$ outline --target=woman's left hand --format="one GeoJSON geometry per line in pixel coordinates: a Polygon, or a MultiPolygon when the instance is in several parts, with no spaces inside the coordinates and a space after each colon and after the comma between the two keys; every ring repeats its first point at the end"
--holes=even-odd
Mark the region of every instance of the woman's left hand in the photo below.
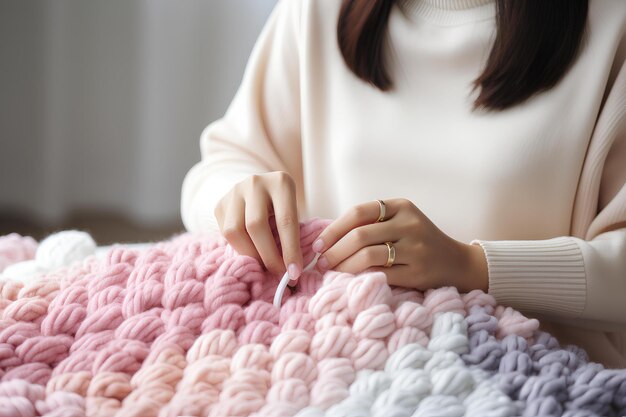
{"type": "Polygon", "coordinates": [[[480,246],[465,244],[450,237],[437,228],[412,202],[406,199],[392,199],[384,201],[386,208],[385,221],[377,222],[380,210],[378,201],[368,202],[355,206],[330,224],[320,235],[314,244],[313,249],[322,253],[317,264],[318,270],[323,271],[330,269],[356,274],[365,270],[378,270],[386,273],[389,284],[423,290],[445,286],[455,286],[461,292],[468,292],[474,289],[488,290],[488,275],[485,254],[480,246]],[[389,267],[384,266],[388,261],[389,250],[385,242],[391,242],[395,249],[395,263],[389,267]]]}

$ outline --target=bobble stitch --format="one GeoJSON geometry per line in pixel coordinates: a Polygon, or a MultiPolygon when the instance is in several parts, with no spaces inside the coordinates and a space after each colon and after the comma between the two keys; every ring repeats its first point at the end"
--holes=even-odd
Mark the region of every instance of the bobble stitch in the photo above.
{"type": "Polygon", "coordinates": [[[328,329],[323,330],[315,334],[311,342],[310,352],[312,357],[317,360],[332,357],[343,357],[347,358],[351,356],[355,349],[357,343],[350,328],[342,326],[333,326],[328,329]]]}
{"type": "Polygon", "coordinates": [[[228,304],[232,304],[243,305],[249,301],[250,295],[247,285],[243,282],[239,281],[236,277],[230,276],[215,276],[212,281],[206,281],[205,290],[204,307],[209,314],[215,312],[218,308],[228,304]]]}
{"type": "Polygon", "coordinates": [[[271,377],[273,383],[291,378],[299,379],[303,381],[310,387],[316,379],[318,374],[317,368],[312,358],[303,353],[291,352],[280,357],[275,363],[272,369],[271,377]]]}
{"type": "Polygon", "coordinates": [[[392,294],[392,298],[390,302],[390,306],[395,309],[399,306],[405,302],[410,302],[418,304],[422,304],[424,300],[424,294],[420,291],[416,291],[412,290],[408,291],[407,288],[393,286],[395,287],[391,287],[392,294]]]}
{"type": "Polygon", "coordinates": [[[387,372],[379,371],[374,372],[367,370],[369,371],[362,371],[358,372],[355,382],[350,387],[350,394],[355,397],[360,397],[368,399],[372,401],[391,386],[392,380],[390,376],[387,372]]]}
{"type": "Polygon", "coordinates": [[[260,300],[256,300],[249,304],[249,305],[245,310],[245,318],[247,325],[254,321],[264,321],[269,322],[277,326],[279,324],[278,322],[279,310],[271,304],[260,300]]]}
{"type": "Polygon", "coordinates": [[[432,374],[433,394],[450,395],[456,396],[463,400],[474,388],[474,380],[468,369],[457,365],[443,369],[434,371],[432,374]]]}
{"type": "Polygon", "coordinates": [[[324,410],[348,397],[349,393],[348,389],[343,382],[333,379],[328,380],[320,379],[314,385],[311,391],[311,405],[316,406],[324,410]]]}
{"type": "Polygon", "coordinates": [[[295,378],[289,378],[277,382],[272,386],[267,395],[267,401],[270,403],[286,402],[291,404],[299,409],[306,407],[310,401],[310,397],[309,390],[306,384],[303,380],[295,378]]]}
{"type": "Polygon", "coordinates": [[[265,370],[271,370],[274,360],[273,356],[268,351],[267,346],[260,344],[248,344],[240,347],[234,355],[231,364],[231,372],[246,368],[265,370]]]}
{"type": "Polygon", "coordinates": [[[382,272],[375,272],[367,274],[363,274],[351,280],[348,284],[346,290],[349,295],[348,306],[348,311],[353,321],[359,313],[373,306],[384,304],[389,305],[392,298],[391,290],[387,284],[387,280],[386,275],[382,272]]]}
{"type": "Polygon", "coordinates": [[[380,304],[369,308],[358,313],[352,327],[355,336],[360,339],[368,338],[373,339],[383,339],[390,335],[395,329],[395,317],[387,304],[380,304]]]}
{"type": "Polygon", "coordinates": [[[196,336],[202,331],[201,327],[206,317],[206,313],[202,304],[203,303],[192,303],[184,306],[175,308],[173,311],[165,309],[161,312],[161,319],[164,323],[166,331],[176,327],[185,327],[196,336]]]}
{"type": "Polygon", "coordinates": [[[428,347],[432,351],[440,350],[453,351],[460,354],[467,352],[469,343],[467,336],[467,325],[462,315],[452,312],[444,312],[436,315],[434,321],[431,333],[431,338],[428,347]]]}
{"type": "Polygon", "coordinates": [[[245,322],[245,316],[241,307],[235,304],[227,304],[220,307],[214,312],[206,318],[201,327],[203,334],[215,328],[222,329],[229,329],[235,331],[239,329],[245,322]]]}
{"type": "Polygon", "coordinates": [[[429,361],[434,354],[418,344],[408,344],[399,349],[390,356],[385,366],[385,372],[393,372],[408,368],[418,369],[423,368],[425,363],[429,361]]]}
{"type": "Polygon", "coordinates": [[[279,358],[286,353],[291,352],[295,352],[306,353],[310,347],[311,337],[309,333],[303,330],[289,330],[281,332],[274,340],[270,348],[270,352],[275,358],[279,358]]]}
{"type": "Polygon", "coordinates": [[[355,369],[359,370],[367,368],[379,370],[383,368],[388,357],[389,353],[383,341],[370,339],[363,339],[358,342],[356,347],[352,354],[352,361],[355,369]]]}
{"type": "Polygon", "coordinates": [[[396,325],[398,328],[407,327],[417,328],[421,330],[428,329],[432,324],[432,317],[427,309],[423,306],[417,303],[408,301],[402,303],[395,309],[394,313],[396,320],[396,325]]]}
{"type": "Polygon", "coordinates": [[[428,346],[429,340],[428,336],[422,331],[416,328],[412,327],[403,327],[393,332],[389,337],[387,341],[387,347],[389,351],[395,351],[408,344],[416,343],[420,344],[425,347],[428,346]]]}
{"type": "Polygon", "coordinates": [[[319,332],[334,326],[350,326],[350,323],[348,315],[346,312],[339,312],[341,313],[333,312],[329,312],[323,316],[315,322],[315,331],[319,332]]]}
{"type": "Polygon", "coordinates": [[[187,354],[187,361],[191,363],[196,361],[203,357],[214,355],[224,357],[232,357],[237,348],[236,336],[232,330],[215,329],[197,338],[187,354]]]}
{"type": "Polygon", "coordinates": [[[280,328],[268,321],[255,320],[243,328],[238,337],[241,344],[251,344],[257,343],[269,346],[280,331],[280,328]]]}
{"type": "Polygon", "coordinates": [[[355,371],[350,360],[345,358],[328,358],[319,361],[317,365],[318,371],[320,378],[329,379],[334,379],[342,382],[347,386],[355,380],[355,371]]]}
{"type": "Polygon", "coordinates": [[[313,318],[319,320],[326,314],[330,312],[338,312],[344,310],[347,305],[348,301],[345,288],[343,286],[331,284],[322,287],[319,292],[312,297],[309,303],[309,312],[313,318]]]}
{"type": "Polygon", "coordinates": [[[457,313],[463,316],[465,315],[465,306],[456,288],[454,287],[441,287],[443,288],[433,289],[426,291],[423,306],[427,308],[434,317],[436,313],[441,312],[457,313]]]}

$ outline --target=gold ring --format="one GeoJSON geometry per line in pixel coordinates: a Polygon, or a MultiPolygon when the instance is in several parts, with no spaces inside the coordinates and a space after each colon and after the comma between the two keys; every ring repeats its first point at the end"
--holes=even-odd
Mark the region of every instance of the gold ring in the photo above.
{"type": "Polygon", "coordinates": [[[379,215],[377,220],[375,221],[377,222],[381,222],[385,220],[386,210],[386,206],[383,200],[377,200],[377,201],[379,204],[379,215]]]}
{"type": "Polygon", "coordinates": [[[392,266],[395,260],[395,248],[392,244],[392,242],[385,242],[386,247],[387,245],[388,251],[388,258],[386,264],[383,266],[388,267],[392,266]]]}

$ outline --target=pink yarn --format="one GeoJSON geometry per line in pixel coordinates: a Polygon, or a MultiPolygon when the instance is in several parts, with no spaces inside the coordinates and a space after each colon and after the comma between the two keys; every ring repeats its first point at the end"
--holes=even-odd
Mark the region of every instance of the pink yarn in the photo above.
{"type": "MultiPolygon", "coordinates": [[[[100,260],[93,260],[48,274],[32,284],[0,281],[0,415],[92,416],[245,416],[287,416],[311,404],[325,409],[347,397],[357,371],[365,369],[383,370],[390,355],[408,344],[437,345],[436,337],[430,338],[434,317],[441,312],[454,312],[466,316],[472,308],[494,308],[496,321],[498,338],[514,333],[530,339],[536,324],[515,311],[498,308],[493,298],[479,291],[461,295],[452,287],[421,292],[388,286],[383,272],[365,272],[356,276],[331,270],[322,275],[314,270],[303,273],[296,288],[286,290],[280,309],[271,304],[279,278],[267,272],[255,259],[239,255],[217,234],[181,234],[143,251],[116,245],[100,260]]],[[[300,226],[301,244],[305,265],[313,259],[312,244],[330,220],[314,219],[300,226]]],[[[24,244],[34,250],[33,241],[15,236],[0,241],[17,254],[16,246],[24,244]]],[[[276,242],[280,246],[275,224],[271,224],[276,242]]],[[[477,315],[472,325],[479,327],[481,318],[477,315]]]]}
{"type": "Polygon", "coordinates": [[[24,237],[16,233],[13,233],[5,236],[0,236],[0,272],[2,272],[6,267],[15,263],[33,259],[35,255],[38,245],[36,241],[30,237],[24,237]]]}

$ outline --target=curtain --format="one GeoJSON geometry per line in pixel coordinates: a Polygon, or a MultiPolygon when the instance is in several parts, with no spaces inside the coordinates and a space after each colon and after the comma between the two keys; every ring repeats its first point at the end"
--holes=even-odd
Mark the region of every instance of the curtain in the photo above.
{"type": "Polygon", "coordinates": [[[169,0],[111,1],[56,0],[27,2],[1,0],[0,5],[0,175],[0,211],[9,210],[22,212],[42,222],[57,223],[75,209],[112,211],[123,214],[135,221],[148,225],[179,219],[180,189],[185,172],[200,158],[198,142],[201,131],[210,122],[222,116],[238,87],[249,53],[276,0],[173,1],[169,0]]]}

